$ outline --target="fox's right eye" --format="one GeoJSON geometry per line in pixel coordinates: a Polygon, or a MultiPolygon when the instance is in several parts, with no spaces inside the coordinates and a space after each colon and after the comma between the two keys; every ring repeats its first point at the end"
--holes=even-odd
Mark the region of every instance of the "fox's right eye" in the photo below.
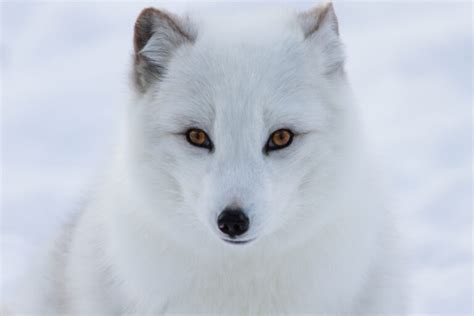
{"type": "Polygon", "coordinates": [[[274,131],[270,136],[265,147],[265,152],[268,153],[271,151],[278,150],[282,149],[289,146],[292,143],[294,135],[292,131],[288,129],[281,129],[274,131]]]}
{"type": "Polygon", "coordinates": [[[190,128],[186,133],[186,138],[189,143],[194,146],[199,147],[205,148],[211,150],[213,149],[213,145],[210,139],[206,133],[203,130],[195,128],[190,128]]]}

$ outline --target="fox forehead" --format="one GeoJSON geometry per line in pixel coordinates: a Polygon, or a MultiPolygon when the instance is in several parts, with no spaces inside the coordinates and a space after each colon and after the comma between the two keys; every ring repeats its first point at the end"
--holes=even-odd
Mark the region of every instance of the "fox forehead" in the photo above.
{"type": "Polygon", "coordinates": [[[265,76],[258,75],[252,76],[253,72],[249,70],[248,75],[241,69],[233,72],[231,66],[227,74],[225,65],[221,65],[222,77],[203,70],[197,69],[184,76],[173,74],[172,70],[169,75],[177,77],[163,82],[152,106],[161,124],[185,127],[197,127],[206,128],[209,133],[212,129],[227,128],[235,125],[255,128],[260,127],[267,129],[285,126],[297,126],[302,129],[308,129],[314,125],[312,118],[317,117],[321,119],[326,115],[324,107],[318,106],[323,103],[315,88],[310,88],[303,75],[295,73],[290,75],[280,68],[279,71],[269,70],[265,76]],[[185,82],[195,75],[203,78],[188,84],[181,82],[180,76],[185,82]]]}
{"type": "Polygon", "coordinates": [[[307,69],[304,52],[299,43],[281,42],[272,45],[256,42],[235,43],[225,48],[211,49],[197,40],[193,46],[184,46],[170,63],[166,77],[156,88],[156,108],[163,117],[191,125],[211,126],[215,122],[232,122],[237,120],[241,124],[254,124],[261,121],[265,126],[283,124],[289,121],[301,121],[299,125],[312,116],[312,111],[317,109],[318,97],[318,88],[307,69]]]}

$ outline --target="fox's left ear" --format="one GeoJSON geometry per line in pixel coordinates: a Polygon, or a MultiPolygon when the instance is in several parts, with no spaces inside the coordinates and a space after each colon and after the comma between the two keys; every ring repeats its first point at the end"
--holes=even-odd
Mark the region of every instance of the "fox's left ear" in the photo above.
{"type": "Polygon", "coordinates": [[[337,18],[332,3],[327,3],[316,7],[311,10],[299,14],[298,19],[304,35],[305,40],[309,45],[311,47],[319,53],[320,63],[321,70],[326,74],[334,73],[343,70],[344,60],[344,54],[342,44],[339,35],[339,28],[337,18]]]}
{"type": "Polygon", "coordinates": [[[164,11],[153,8],[147,8],[142,11],[135,24],[134,35],[134,61],[133,74],[135,86],[140,92],[145,92],[152,82],[160,79],[165,74],[168,64],[178,49],[184,45],[189,45],[193,43],[196,37],[196,33],[195,29],[189,20],[164,11]]]}

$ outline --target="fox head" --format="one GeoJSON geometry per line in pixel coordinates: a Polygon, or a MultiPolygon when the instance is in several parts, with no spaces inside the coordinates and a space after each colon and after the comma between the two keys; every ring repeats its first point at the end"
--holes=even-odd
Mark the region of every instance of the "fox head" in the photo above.
{"type": "Polygon", "coordinates": [[[346,80],[344,70],[344,57],[335,14],[331,3],[304,13],[277,12],[248,15],[233,14],[226,16],[203,18],[180,17],[154,8],[145,9],[139,16],[135,25],[132,79],[136,97],[131,105],[128,132],[128,155],[132,165],[130,180],[146,206],[138,212],[149,227],[164,230],[172,239],[199,249],[218,247],[244,249],[260,244],[292,245],[303,241],[335,216],[334,211],[327,208],[330,193],[336,185],[344,149],[348,112],[346,80]]]}

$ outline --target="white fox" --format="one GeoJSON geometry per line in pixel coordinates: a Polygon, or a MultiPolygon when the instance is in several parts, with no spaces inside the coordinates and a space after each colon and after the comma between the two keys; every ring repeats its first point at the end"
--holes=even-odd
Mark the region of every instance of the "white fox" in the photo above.
{"type": "Polygon", "coordinates": [[[344,55],[333,5],[325,4],[303,13],[283,11],[238,13],[216,16],[178,16],[152,8],[145,9],[138,17],[135,27],[132,78],[134,98],[129,107],[118,152],[105,179],[88,204],[71,222],[38,278],[47,275],[36,288],[18,297],[21,302],[20,313],[86,315],[206,313],[217,314],[287,314],[304,313],[330,315],[404,314],[403,286],[392,223],[379,198],[358,132],[356,115],[344,69],[344,55]]]}

